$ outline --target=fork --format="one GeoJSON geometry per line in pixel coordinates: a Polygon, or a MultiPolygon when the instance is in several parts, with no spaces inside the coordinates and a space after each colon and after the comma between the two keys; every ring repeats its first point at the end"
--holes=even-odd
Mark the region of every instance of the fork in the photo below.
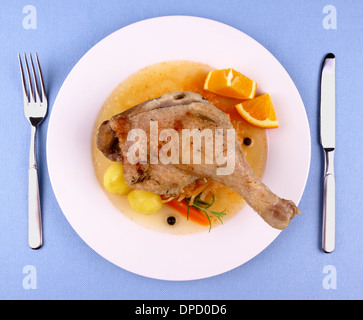
{"type": "Polygon", "coordinates": [[[33,79],[31,79],[27,58],[24,52],[24,58],[25,66],[28,82],[29,91],[27,91],[26,81],[24,75],[22,60],[20,54],[18,54],[23,91],[24,107],[24,112],[27,119],[31,125],[31,136],[29,162],[28,198],[28,240],[29,246],[33,249],[37,249],[41,247],[43,242],[42,229],[42,224],[38,177],[37,169],[36,148],[36,138],[37,128],[47,115],[48,104],[44,86],[43,78],[37,54],[35,56],[39,77],[39,81],[41,89],[41,96],[39,92],[38,81],[34,67],[32,55],[29,54],[30,65],[32,72],[33,79]]]}

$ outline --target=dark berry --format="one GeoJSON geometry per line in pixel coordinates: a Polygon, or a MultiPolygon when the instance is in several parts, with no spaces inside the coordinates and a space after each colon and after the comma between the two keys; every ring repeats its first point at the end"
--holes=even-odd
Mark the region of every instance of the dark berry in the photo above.
{"type": "Polygon", "coordinates": [[[244,139],[243,143],[247,146],[251,145],[252,141],[251,139],[247,137],[247,138],[244,139]]]}
{"type": "Polygon", "coordinates": [[[176,218],[173,216],[171,216],[167,218],[167,223],[170,225],[174,225],[176,222],[176,218]]]}

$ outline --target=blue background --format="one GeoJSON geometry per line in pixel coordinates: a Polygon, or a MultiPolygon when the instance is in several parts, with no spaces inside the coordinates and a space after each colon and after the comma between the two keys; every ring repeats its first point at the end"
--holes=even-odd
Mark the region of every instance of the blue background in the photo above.
{"type": "Polygon", "coordinates": [[[363,298],[362,193],[362,112],[363,90],[362,86],[363,56],[362,38],[363,34],[363,2],[358,0],[336,1],[301,1],[281,0],[276,1],[162,0],[125,1],[108,0],[10,1],[0,0],[0,143],[0,299],[359,299],[363,298]],[[58,91],[71,69],[90,48],[107,35],[129,24],[145,19],[166,15],[192,15],[216,20],[232,26],[251,36],[268,49],[284,66],[297,86],[306,108],[311,130],[312,157],[310,171],[305,192],[299,206],[303,213],[266,250],[244,265],[224,274],[203,280],[184,282],[169,282],[145,278],[120,269],[102,258],[84,243],[70,226],[61,211],[53,193],[48,174],[45,145],[49,116],[39,129],[39,170],[43,211],[44,245],[39,251],[32,251],[27,244],[27,180],[30,127],[23,113],[21,86],[17,58],[17,52],[39,52],[50,103],[50,113],[58,91]],[[336,202],[337,219],[336,251],[326,255],[321,249],[321,231],[323,155],[319,142],[319,89],[320,69],[323,57],[328,51],[336,54],[337,80],[336,202]],[[23,7],[30,4],[37,8],[37,30],[23,29],[23,7]],[[323,29],[323,8],[327,5],[335,5],[337,12],[337,30],[323,29]],[[23,289],[23,267],[33,265],[37,272],[37,289],[23,289]],[[337,288],[328,290],[323,287],[324,267],[330,265],[336,269],[337,288]]]}

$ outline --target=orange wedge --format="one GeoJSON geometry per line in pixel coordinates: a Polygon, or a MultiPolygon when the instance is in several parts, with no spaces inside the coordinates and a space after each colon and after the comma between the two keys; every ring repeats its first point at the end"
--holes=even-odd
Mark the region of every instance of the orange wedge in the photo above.
{"type": "Polygon", "coordinates": [[[230,69],[216,70],[209,72],[205,81],[204,88],[206,90],[223,96],[240,99],[253,99],[255,96],[257,86],[256,82],[255,82],[247,77],[231,68],[230,69]]]}
{"type": "Polygon", "coordinates": [[[235,108],[244,119],[251,124],[263,128],[276,128],[279,126],[276,117],[273,105],[269,94],[263,94],[251,100],[246,100],[236,105],[235,108]]]}

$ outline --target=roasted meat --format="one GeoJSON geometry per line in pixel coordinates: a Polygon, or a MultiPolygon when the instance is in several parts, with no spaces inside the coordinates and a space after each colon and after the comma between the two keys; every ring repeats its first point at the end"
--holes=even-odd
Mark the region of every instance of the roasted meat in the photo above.
{"type": "Polygon", "coordinates": [[[245,159],[241,145],[235,136],[233,127],[227,115],[218,109],[198,94],[183,91],[179,92],[168,93],[159,98],[144,102],[120,114],[114,116],[100,126],[97,141],[98,147],[108,159],[122,163],[124,167],[124,177],[131,188],[155,192],[161,195],[177,195],[187,186],[200,178],[204,178],[217,181],[232,189],[238,194],[272,227],[282,230],[289,224],[294,215],[301,212],[292,201],[279,198],[257,177],[245,159]]]}

